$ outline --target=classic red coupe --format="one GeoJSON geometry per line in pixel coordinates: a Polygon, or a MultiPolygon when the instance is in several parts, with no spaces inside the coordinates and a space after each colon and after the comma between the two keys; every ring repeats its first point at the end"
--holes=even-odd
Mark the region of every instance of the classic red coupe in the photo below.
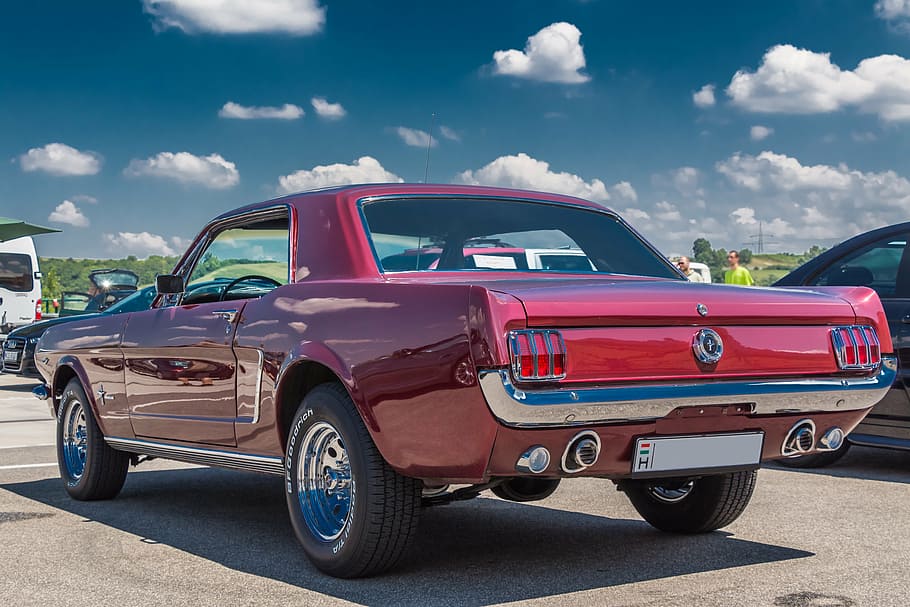
{"type": "Polygon", "coordinates": [[[122,489],[129,465],[155,457],[282,475],[292,524],[308,558],[322,571],[345,578],[375,574],[396,564],[414,533],[421,507],[474,496],[487,489],[508,500],[531,501],[548,497],[564,477],[612,478],[646,520],[663,531],[703,533],[731,524],[747,507],[761,461],[837,448],[893,383],[897,365],[882,306],[871,288],[840,287],[793,290],[730,287],[690,283],[617,214],[591,202],[558,195],[479,187],[392,184],[343,187],[288,196],[225,213],[204,228],[170,275],[158,276],[158,297],[150,310],[70,322],[45,332],[36,358],[57,423],[59,469],[70,496],[83,500],[112,498],[122,489]],[[514,250],[563,250],[587,260],[571,272],[518,265],[514,250]],[[432,264],[420,258],[423,250],[433,250],[432,264]]]}

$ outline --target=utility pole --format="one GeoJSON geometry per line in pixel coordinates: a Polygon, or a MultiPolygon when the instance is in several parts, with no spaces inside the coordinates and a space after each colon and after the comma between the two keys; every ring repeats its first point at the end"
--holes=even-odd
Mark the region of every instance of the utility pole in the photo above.
{"type": "Polygon", "coordinates": [[[751,240],[748,244],[751,246],[756,246],[756,253],[761,254],[764,252],[765,236],[772,238],[774,238],[774,234],[767,234],[767,235],[763,233],[763,222],[759,221],[759,227],[758,234],[749,235],[751,240]]]}

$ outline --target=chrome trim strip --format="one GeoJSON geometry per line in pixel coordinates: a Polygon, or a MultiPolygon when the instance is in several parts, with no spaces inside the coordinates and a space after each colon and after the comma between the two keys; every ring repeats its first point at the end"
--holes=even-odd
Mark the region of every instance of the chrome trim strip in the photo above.
{"type": "Polygon", "coordinates": [[[105,437],[106,442],[114,449],[186,462],[219,467],[278,475],[284,475],[283,458],[230,452],[220,450],[181,446],[143,440],[112,437],[105,437]]]}
{"type": "Polygon", "coordinates": [[[897,358],[893,356],[883,356],[883,363],[877,374],[867,377],[835,377],[749,381],[724,381],[570,389],[565,388],[526,390],[514,387],[506,370],[481,371],[479,375],[480,386],[493,415],[505,425],[518,427],[563,426],[649,421],[664,417],[678,407],[718,405],[747,405],[753,415],[854,411],[870,407],[883,398],[894,381],[897,371],[897,358]]]}

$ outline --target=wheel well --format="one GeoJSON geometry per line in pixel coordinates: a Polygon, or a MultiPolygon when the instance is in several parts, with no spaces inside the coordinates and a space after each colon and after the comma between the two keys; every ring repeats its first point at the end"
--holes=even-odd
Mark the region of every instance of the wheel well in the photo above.
{"type": "Polygon", "coordinates": [[[342,383],[332,370],[318,362],[306,361],[295,364],[286,371],[278,390],[276,397],[276,405],[278,412],[278,421],[280,425],[282,447],[286,448],[286,441],[292,422],[300,403],[307,393],[320,384],[328,382],[342,383]]]}
{"type": "Polygon", "coordinates": [[[60,398],[68,383],[73,379],[78,377],[76,372],[71,366],[60,366],[54,378],[54,383],[52,387],[52,392],[51,397],[54,404],[54,409],[56,413],[58,407],[60,398]]]}

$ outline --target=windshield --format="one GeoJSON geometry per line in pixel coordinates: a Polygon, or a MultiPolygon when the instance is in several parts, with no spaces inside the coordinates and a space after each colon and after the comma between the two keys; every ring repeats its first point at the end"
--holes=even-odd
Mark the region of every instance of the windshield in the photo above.
{"type": "Polygon", "coordinates": [[[113,304],[103,312],[113,314],[119,313],[140,311],[149,309],[157,293],[155,287],[146,287],[129,295],[113,304]]]}
{"type": "Polygon", "coordinates": [[[11,253],[0,253],[0,287],[15,292],[27,292],[32,290],[33,286],[33,273],[30,255],[11,253]]]}
{"type": "Polygon", "coordinates": [[[612,273],[674,278],[680,277],[667,262],[612,214],[579,207],[525,201],[449,198],[411,198],[382,200],[365,203],[363,207],[370,239],[382,272],[419,271],[518,271],[570,273],[612,273]]]}

